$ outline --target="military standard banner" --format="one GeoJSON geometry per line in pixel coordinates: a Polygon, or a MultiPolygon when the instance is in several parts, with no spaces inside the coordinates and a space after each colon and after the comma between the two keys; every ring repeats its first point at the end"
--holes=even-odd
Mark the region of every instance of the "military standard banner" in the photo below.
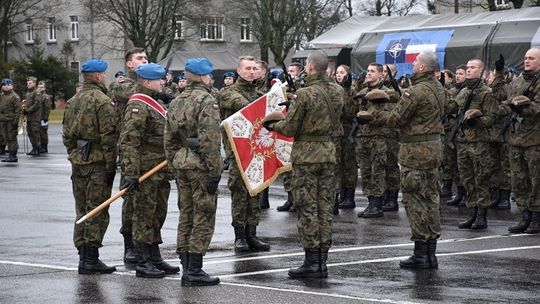
{"type": "Polygon", "coordinates": [[[277,104],[287,101],[283,84],[277,81],[266,95],[259,98],[223,121],[222,125],[225,130],[234,154],[236,162],[248,191],[253,196],[260,192],[268,186],[277,178],[279,174],[291,170],[290,155],[294,139],[265,129],[262,124],[263,117],[272,112],[281,111],[285,114],[286,108],[277,104]]]}

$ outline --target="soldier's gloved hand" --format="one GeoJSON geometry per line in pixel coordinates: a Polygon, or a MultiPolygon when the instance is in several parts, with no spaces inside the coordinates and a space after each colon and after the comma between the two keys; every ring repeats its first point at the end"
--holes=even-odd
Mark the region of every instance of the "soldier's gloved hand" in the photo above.
{"type": "Polygon", "coordinates": [[[373,117],[369,112],[365,111],[361,111],[359,112],[358,112],[355,118],[356,122],[361,125],[365,124],[369,124],[373,119],[373,117]]]}
{"type": "Polygon", "coordinates": [[[22,110],[23,115],[27,115],[29,112],[25,109],[22,110]]]}
{"type": "Polygon", "coordinates": [[[478,122],[478,119],[480,118],[472,118],[464,120],[464,125],[465,123],[466,127],[471,128],[475,126],[478,122]]]}
{"type": "Polygon", "coordinates": [[[291,103],[291,101],[285,101],[278,104],[280,106],[285,106],[287,111],[289,110],[289,107],[291,103]]]}
{"type": "Polygon", "coordinates": [[[112,187],[112,185],[113,185],[116,173],[116,171],[105,172],[105,181],[107,186],[112,187]]]}
{"type": "Polygon", "coordinates": [[[270,131],[273,131],[272,124],[279,121],[284,119],[285,118],[282,112],[273,112],[269,114],[263,119],[262,123],[265,128],[270,131]]]}
{"type": "Polygon", "coordinates": [[[131,191],[135,190],[138,187],[139,183],[138,178],[132,177],[126,177],[121,187],[121,189],[127,189],[128,192],[131,191]]]}
{"type": "Polygon", "coordinates": [[[513,98],[511,103],[509,103],[510,108],[516,113],[521,115],[523,111],[525,108],[530,106],[530,99],[524,95],[520,95],[513,98]]]}
{"type": "Polygon", "coordinates": [[[175,97],[172,95],[165,93],[160,93],[159,97],[158,95],[158,99],[159,99],[166,104],[169,104],[175,97]]]}
{"type": "Polygon", "coordinates": [[[495,70],[498,72],[504,72],[505,60],[501,53],[499,56],[499,59],[495,61],[495,70]]]}
{"type": "Polygon", "coordinates": [[[221,176],[217,176],[215,177],[209,176],[208,179],[207,190],[209,194],[215,194],[217,191],[220,179],[221,179],[221,176]]]}

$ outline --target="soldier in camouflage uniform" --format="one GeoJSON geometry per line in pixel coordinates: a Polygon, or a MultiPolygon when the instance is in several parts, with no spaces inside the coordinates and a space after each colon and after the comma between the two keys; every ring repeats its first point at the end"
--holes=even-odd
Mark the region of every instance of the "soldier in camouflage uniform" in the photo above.
{"type": "Polygon", "coordinates": [[[48,134],[48,120],[52,105],[51,102],[51,98],[46,92],[45,83],[41,81],[38,83],[37,90],[42,104],[41,108],[40,127],[40,135],[41,141],[39,154],[48,153],[48,141],[49,143],[48,134]]]}
{"type": "Polygon", "coordinates": [[[18,125],[19,119],[22,109],[20,98],[13,90],[13,81],[10,79],[3,79],[2,82],[0,96],[0,138],[4,138],[3,146],[0,147],[0,150],[4,150],[7,146],[8,158],[2,160],[2,162],[17,162],[18,143],[17,140],[18,125]]]}
{"type": "Polygon", "coordinates": [[[335,133],[335,126],[339,125],[339,115],[342,109],[343,90],[338,84],[332,84],[325,74],[328,64],[328,57],[323,51],[315,51],[308,55],[306,69],[307,74],[306,87],[296,91],[297,98],[292,104],[287,115],[282,121],[283,117],[280,111],[272,113],[265,118],[264,126],[281,134],[295,138],[291,153],[292,175],[292,189],[298,216],[298,230],[305,253],[305,259],[303,265],[289,270],[289,278],[303,278],[308,277],[327,278],[327,265],[328,251],[332,243],[332,214],[335,186],[333,177],[336,164],[335,147],[333,140],[335,133]]]}
{"type": "Polygon", "coordinates": [[[370,112],[361,112],[357,115],[363,120],[372,115],[373,121],[385,121],[391,127],[398,127],[400,132],[400,141],[399,162],[401,166],[401,188],[403,195],[403,201],[409,220],[412,232],[411,240],[415,242],[414,252],[411,257],[400,262],[400,268],[438,268],[438,263],[435,254],[437,241],[441,232],[440,222],[438,180],[442,149],[440,135],[443,130],[441,119],[444,114],[444,102],[445,94],[434,75],[434,71],[437,66],[437,58],[434,53],[427,51],[419,54],[413,64],[412,87],[405,90],[397,105],[391,112],[380,110],[370,112]]]}
{"type": "Polygon", "coordinates": [[[518,207],[522,214],[522,218],[518,224],[508,228],[511,233],[524,233],[536,234],[540,233],[540,78],[540,48],[532,48],[526,52],[524,63],[524,72],[512,81],[508,97],[511,101],[508,105],[514,112],[523,118],[522,123],[516,122],[514,132],[509,131],[510,162],[512,189],[518,207]],[[529,89],[528,97],[523,95],[529,89]]]}
{"type": "MultiPolygon", "coordinates": [[[[448,197],[452,196],[452,183],[456,184],[457,194],[447,201],[447,205],[452,206],[456,206],[461,205],[465,198],[466,192],[465,188],[462,184],[459,176],[459,172],[457,160],[457,149],[450,147],[447,143],[447,136],[455,125],[457,114],[455,113],[449,113],[447,110],[447,115],[443,120],[443,124],[445,132],[443,139],[443,161],[441,166],[442,182],[443,185],[441,193],[441,197],[448,197]]],[[[447,108],[450,103],[454,103],[455,98],[464,86],[466,70],[466,65],[461,65],[456,68],[455,78],[455,82],[448,90],[448,97],[447,108]]],[[[453,143],[455,144],[455,139],[453,143]]]]}
{"type": "Polygon", "coordinates": [[[164,75],[166,69],[154,63],[139,65],[136,70],[137,76],[137,94],[132,96],[126,106],[119,142],[119,148],[123,156],[121,165],[124,178],[121,188],[127,188],[133,208],[132,227],[133,242],[140,255],[139,262],[136,267],[136,277],[159,278],[167,274],[173,274],[179,272],[179,267],[174,267],[163,261],[161,257],[159,246],[162,242],[161,229],[166,218],[170,185],[166,168],[158,172],[139,185],[138,178],[165,159],[165,153],[163,139],[166,112],[162,101],[157,98],[161,92],[161,79],[164,75]]]}
{"type": "Polygon", "coordinates": [[[28,90],[26,94],[26,106],[22,113],[26,116],[28,136],[32,146],[32,150],[26,154],[36,156],[40,155],[41,133],[40,134],[41,125],[40,123],[42,110],[41,109],[42,105],[41,100],[36,88],[37,80],[35,77],[31,76],[27,78],[27,86],[28,90]]]}
{"type": "Polygon", "coordinates": [[[173,81],[173,77],[171,72],[167,72],[166,77],[166,81],[163,92],[166,94],[168,94],[174,97],[176,97],[180,94],[179,91],[178,84],[173,81]]]}
{"type": "Polygon", "coordinates": [[[450,113],[456,113],[465,103],[472,94],[472,102],[465,113],[462,130],[463,134],[456,136],[458,165],[460,174],[460,178],[468,194],[466,205],[469,210],[469,217],[463,222],[459,223],[458,227],[462,229],[487,229],[487,210],[490,204],[490,180],[493,166],[491,161],[489,147],[489,129],[494,123],[497,106],[490,89],[483,83],[482,74],[484,63],[478,59],[470,59],[467,64],[466,79],[463,88],[456,97],[454,102],[450,104],[448,109],[450,113]]]}
{"type": "Polygon", "coordinates": [[[178,229],[177,250],[183,267],[182,286],[198,286],[215,285],[219,283],[219,278],[209,277],[202,269],[202,260],[207,250],[214,232],[217,203],[217,191],[222,171],[220,120],[219,109],[215,100],[210,93],[210,75],[213,65],[205,58],[196,58],[187,60],[185,69],[188,85],[184,92],[171,103],[165,128],[165,149],[169,165],[175,170],[178,188],[180,216],[178,229]]]}
{"type": "MultiPolygon", "coordinates": [[[[256,62],[258,67],[257,72],[258,76],[257,85],[257,90],[265,95],[269,90],[270,82],[268,70],[268,63],[262,60],[257,60],[256,62]]],[[[269,186],[262,191],[260,205],[260,209],[269,209],[270,206],[269,201],[269,186]]]]}
{"type": "MultiPolygon", "coordinates": [[[[225,151],[230,163],[228,186],[231,192],[232,205],[231,203],[232,224],[235,232],[235,250],[242,252],[250,250],[265,251],[269,250],[270,246],[266,243],[262,242],[256,235],[256,227],[258,226],[260,218],[260,205],[261,195],[259,194],[252,197],[246,188],[243,181],[237,164],[233,156],[232,151],[225,151]]],[[[238,78],[235,84],[223,91],[218,98],[219,105],[222,117],[224,119],[233,114],[255,100],[263,94],[256,90],[257,82],[257,65],[254,57],[248,56],[243,56],[240,59],[237,69],[238,78]]]]}
{"type": "MultiPolygon", "coordinates": [[[[82,65],[82,70],[84,82],[82,90],[74,96],[67,102],[64,114],[63,131],[63,142],[67,150],[69,160],[72,166],[72,173],[71,177],[75,202],[76,219],[80,218],[110,197],[115,175],[117,141],[115,111],[113,103],[106,93],[106,73],[107,63],[100,60],[89,60],[82,65]]],[[[108,206],[94,217],[74,226],[74,243],[80,255],[78,270],[79,274],[110,273],[115,271],[116,267],[108,267],[99,260],[98,248],[102,246],[103,238],[109,223],[108,206]]]]}
{"type": "MultiPolygon", "coordinates": [[[[135,70],[139,65],[148,63],[145,50],[141,48],[134,48],[127,51],[125,55],[125,65],[128,72],[128,77],[124,77],[122,81],[118,81],[116,85],[112,86],[109,95],[116,104],[118,132],[119,135],[122,127],[122,120],[127,103],[129,99],[136,91],[136,75],[135,70]]],[[[139,260],[138,255],[134,249],[132,238],[132,228],[133,206],[131,200],[132,196],[124,196],[122,206],[122,223],[120,231],[124,239],[124,254],[123,258],[125,263],[130,264],[137,264],[139,260]]],[[[124,172],[121,172],[120,186],[124,181],[124,172]]],[[[121,151],[119,151],[119,159],[122,159],[121,151]]]]}

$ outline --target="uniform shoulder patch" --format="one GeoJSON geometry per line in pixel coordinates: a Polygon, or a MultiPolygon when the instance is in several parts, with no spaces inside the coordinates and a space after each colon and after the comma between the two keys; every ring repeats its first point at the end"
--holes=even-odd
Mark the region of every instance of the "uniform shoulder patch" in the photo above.
{"type": "Polygon", "coordinates": [[[216,103],[215,103],[212,105],[213,109],[219,110],[217,109],[219,109],[219,105],[216,103]]]}
{"type": "Polygon", "coordinates": [[[408,98],[412,97],[411,96],[410,92],[409,91],[405,91],[403,94],[403,96],[407,97],[408,98]]]}
{"type": "Polygon", "coordinates": [[[131,113],[139,113],[139,109],[135,108],[134,107],[131,111],[131,113]]]}

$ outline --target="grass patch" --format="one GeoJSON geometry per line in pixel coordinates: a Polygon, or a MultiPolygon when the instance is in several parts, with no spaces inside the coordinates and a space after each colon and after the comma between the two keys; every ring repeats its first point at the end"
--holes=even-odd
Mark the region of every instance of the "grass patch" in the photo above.
{"type": "Polygon", "coordinates": [[[61,124],[63,120],[64,110],[65,109],[52,109],[49,116],[49,123],[54,124],[61,124]]]}

